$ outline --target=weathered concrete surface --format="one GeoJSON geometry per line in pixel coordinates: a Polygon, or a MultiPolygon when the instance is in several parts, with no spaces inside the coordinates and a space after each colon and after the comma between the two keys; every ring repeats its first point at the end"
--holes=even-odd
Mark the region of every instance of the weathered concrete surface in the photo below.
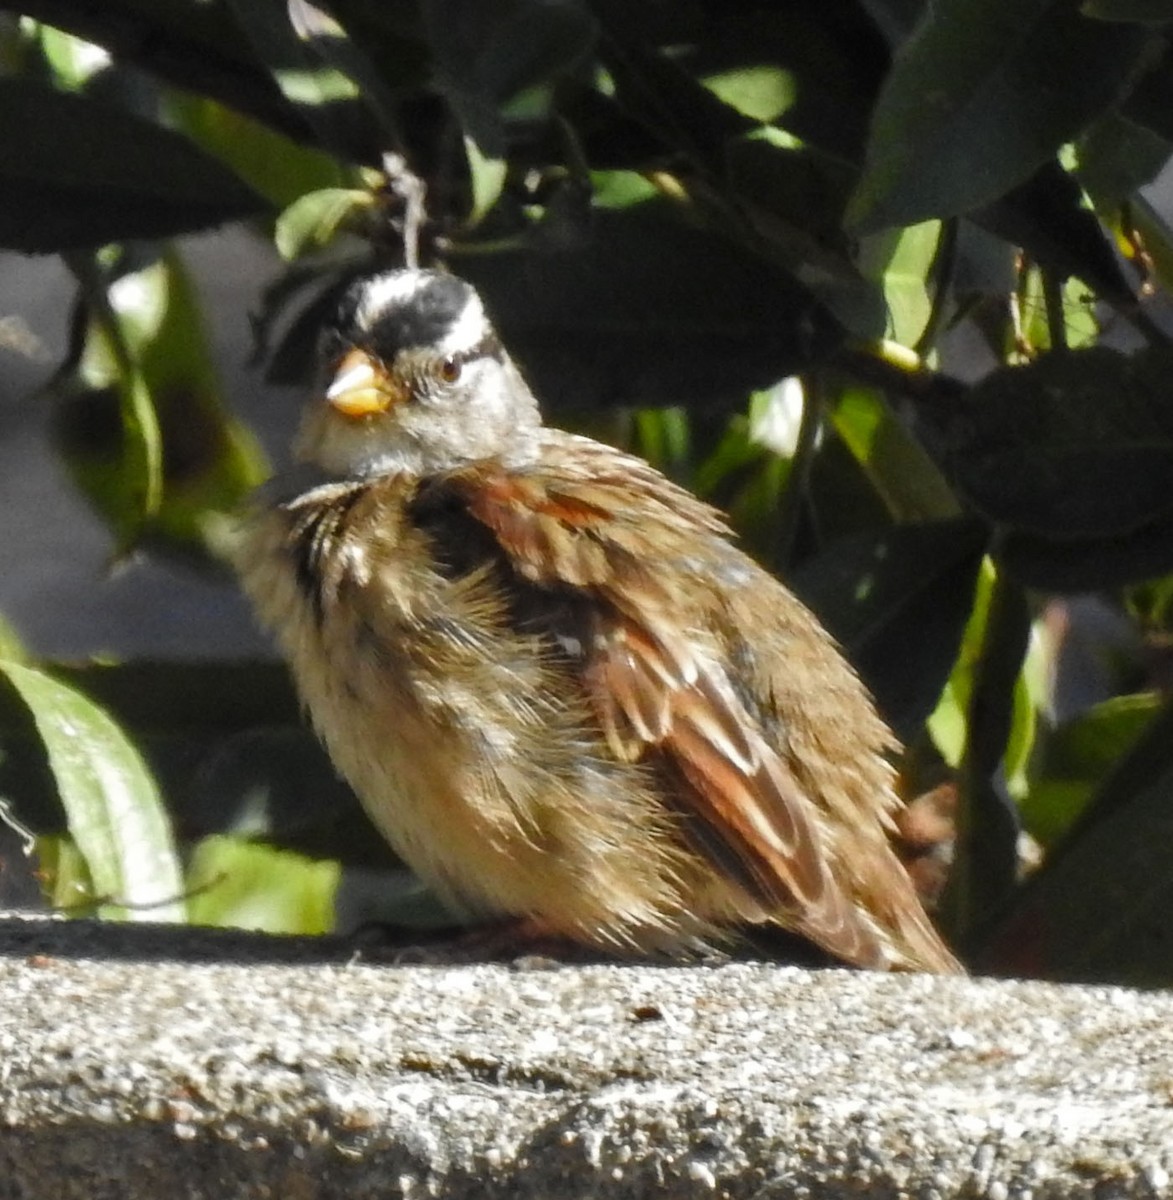
{"type": "Polygon", "coordinates": [[[822,972],[753,965],[690,968],[382,965],[349,960],[341,942],[275,941],[239,935],[12,920],[0,923],[0,1197],[283,1197],[703,1197],[877,1196],[1106,1197],[1173,1195],[1173,997],[1106,989],[822,972]]]}

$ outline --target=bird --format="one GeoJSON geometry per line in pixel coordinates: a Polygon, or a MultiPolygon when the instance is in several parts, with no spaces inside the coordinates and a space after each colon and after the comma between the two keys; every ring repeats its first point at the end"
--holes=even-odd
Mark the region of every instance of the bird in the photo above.
{"type": "Polygon", "coordinates": [[[232,556],[260,622],[273,632],[316,732],[383,838],[443,903],[464,919],[613,956],[689,960],[774,930],[839,963],[865,968],[955,973],[963,969],[936,932],[891,844],[900,805],[891,761],[898,745],[859,678],[809,608],[739,548],[721,514],[633,454],[544,424],[535,395],[504,345],[477,290],[444,269],[400,268],[362,277],[350,285],[320,337],[321,372],[293,446],[300,465],[266,489],[244,517],[232,556]]]}

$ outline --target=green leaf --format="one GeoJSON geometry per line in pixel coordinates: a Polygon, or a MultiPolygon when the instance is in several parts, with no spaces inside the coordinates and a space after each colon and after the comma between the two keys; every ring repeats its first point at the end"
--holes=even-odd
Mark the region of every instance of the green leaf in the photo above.
{"type": "Polygon", "coordinates": [[[54,430],[76,484],[113,527],[123,550],[145,536],[160,539],[179,551],[203,550],[210,514],[232,511],[267,474],[266,459],[249,431],[224,411],[195,293],[178,256],[172,252],[137,270],[127,271],[111,282],[95,274],[86,277],[86,292],[94,314],[85,327],[80,357],[73,371],[57,379],[51,391],[59,401],[54,430]]]}
{"type": "Polygon", "coordinates": [[[28,659],[28,654],[18,633],[11,623],[0,615],[0,660],[6,660],[23,663],[28,659]]]}
{"type": "Polygon", "coordinates": [[[916,347],[934,309],[929,279],[941,236],[941,222],[929,221],[911,227],[872,236],[863,241],[860,252],[860,267],[864,276],[882,284],[889,314],[889,336],[907,347],[916,347]]]}
{"type": "Polygon", "coordinates": [[[1161,707],[1161,698],[1155,694],[1145,693],[1114,697],[1095,706],[1057,729],[1045,739],[1041,760],[1033,773],[1035,777],[1019,806],[1025,827],[1045,847],[1051,847],[1078,818],[1114,766],[1130,752],[1161,707]]]}
{"type": "MultiPolygon", "coordinates": [[[[961,940],[987,922],[1013,892],[1018,870],[1018,818],[1004,782],[1032,749],[1035,729],[1035,712],[1027,692],[1024,665],[1031,642],[1031,621],[1026,597],[1021,585],[986,565],[958,662],[942,700],[956,704],[965,726],[958,768],[957,834],[949,880],[941,904],[942,924],[961,940]]],[[[931,734],[950,765],[937,709],[928,723],[931,734]]]]}
{"type": "Polygon", "coordinates": [[[595,0],[594,7],[601,24],[600,58],[612,81],[615,98],[622,109],[664,145],[686,156],[693,165],[717,179],[723,168],[726,143],[737,135],[752,131],[758,123],[722,100],[692,76],[677,60],[643,41],[637,26],[631,21],[629,7],[612,0],[595,0]]]}
{"type": "Polygon", "coordinates": [[[969,613],[986,533],[976,522],[960,519],[896,527],[840,540],[796,571],[790,581],[797,594],[813,609],[845,649],[876,696],[883,712],[904,737],[911,738],[935,707],[956,660],[969,613]]]}
{"type": "Polygon", "coordinates": [[[519,357],[547,408],[592,410],[604,404],[634,407],[667,404],[741,407],[747,394],[796,372],[841,339],[840,327],[805,289],[781,270],[723,236],[695,226],[669,201],[657,200],[620,209],[594,209],[584,234],[571,244],[537,242],[518,250],[492,254],[451,255],[454,267],[480,290],[506,343],[519,357]]]}
{"type": "Polygon", "coordinates": [[[359,84],[325,55],[312,36],[301,36],[290,20],[287,1],[225,0],[225,4],[254,50],[257,58],[267,67],[287,104],[313,129],[320,144],[341,157],[354,162],[376,163],[386,143],[386,131],[380,129],[368,104],[363,100],[359,84]]]}
{"type": "Polygon", "coordinates": [[[210,836],[199,843],[192,854],[187,880],[191,921],[196,924],[249,929],[284,934],[323,934],[334,928],[334,900],[341,872],[337,862],[318,861],[241,838],[210,836]]]}
{"type": "Polygon", "coordinates": [[[304,146],[255,119],[208,98],[179,92],[166,94],[163,99],[168,114],[184,133],[208,152],[224,163],[278,211],[285,209],[303,194],[333,187],[342,188],[352,181],[353,171],[345,169],[338,160],[322,151],[304,146]]]}
{"type": "Polygon", "coordinates": [[[702,82],[723,102],[752,119],[766,123],[777,121],[798,99],[797,80],[792,72],[770,64],[759,64],[716,73],[703,77],[702,82]]]}
{"type": "MultiPolygon", "coordinates": [[[[928,718],[928,727],[938,751],[948,765],[955,768],[960,766],[966,751],[975,675],[980,667],[996,573],[989,562],[984,562],[976,576],[976,586],[957,655],[937,705],[928,718]]],[[[1028,682],[1028,673],[1024,670],[1013,683],[1010,731],[1002,758],[1006,775],[1011,778],[1022,771],[1033,744],[1035,724],[1035,708],[1028,682]]]]}
{"type": "Polygon", "coordinates": [[[471,136],[465,135],[464,144],[469,168],[472,196],[472,207],[467,223],[470,227],[475,227],[496,203],[505,185],[508,169],[507,161],[502,157],[491,157],[482,152],[477,143],[471,136]]]}
{"type": "MultiPolygon", "coordinates": [[[[1074,350],[1094,345],[1102,331],[1096,318],[1095,305],[1096,297],[1090,295],[1085,284],[1079,279],[1068,279],[1060,288],[1063,334],[1062,348],[1074,350]]],[[[1037,352],[1044,352],[1054,348],[1044,289],[1046,284],[1042,271],[1030,270],[1018,293],[1021,332],[1026,344],[1037,352]]]]}
{"type": "Polygon", "coordinates": [[[457,115],[464,130],[487,160],[503,159],[506,149],[504,104],[524,90],[547,83],[585,59],[594,44],[596,26],[589,9],[581,0],[483,0],[472,6],[461,0],[422,0],[421,14],[435,58],[435,81],[457,115]]]}
{"type": "Polygon", "coordinates": [[[920,444],[895,417],[878,392],[853,385],[844,389],[831,409],[831,419],[836,431],[864,470],[894,519],[898,521],[924,521],[953,518],[961,515],[960,505],[938,467],[920,444]]]}
{"type": "Polygon", "coordinates": [[[1077,181],[1056,162],[1047,162],[1016,188],[972,214],[972,221],[1011,244],[1024,250],[1033,263],[1061,278],[1076,277],[1084,282],[1110,304],[1128,307],[1134,302],[1133,286],[1124,274],[1111,241],[1092,212],[1077,181]]]}
{"type": "Polygon", "coordinates": [[[373,209],[376,202],[373,193],[364,189],[328,188],[302,195],[280,214],[276,224],[274,239],[278,251],[285,260],[292,261],[307,253],[325,248],[342,229],[355,224],[373,209]]]}
{"type": "Polygon", "coordinates": [[[1115,113],[1108,113],[1086,130],[1077,144],[1078,165],[1076,173],[1081,183],[1097,202],[1116,201],[1128,198],[1133,192],[1154,180],[1169,161],[1173,148],[1164,137],[1115,113]]]}
{"type": "Polygon", "coordinates": [[[35,838],[35,853],[38,877],[46,902],[55,910],[69,914],[83,913],[88,916],[102,904],[102,898],[96,889],[85,859],[75,842],[69,836],[55,835],[40,835],[35,838]]]}
{"type": "Polygon", "coordinates": [[[1096,23],[1075,13],[1064,0],[1023,0],[1013,5],[990,4],[987,0],[943,0],[928,7],[912,36],[898,54],[876,105],[864,172],[848,210],[847,222],[862,232],[965,213],[990,202],[1023,181],[1093,119],[1122,97],[1150,51],[1150,34],[1136,26],[1096,23]]]}
{"type": "Polygon", "coordinates": [[[49,67],[53,81],[57,86],[70,91],[80,91],[98,74],[110,65],[109,56],[91,44],[49,25],[38,25],[35,35],[49,67]]]}
{"type": "Polygon", "coordinates": [[[1082,0],[1080,11],[1086,16],[1107,21],[1115,21],[1149,23],[1161,25],[1173,22],[1173,7],[1168,0],[1082,0]]]}
{"type": "Polygon", "coordinates": [[[1165,771],[1129,795],[1111,813],[1084,830],[1079,837],[1045,865],[985,937],[976,959],[978,967],[998,973],[1069,981],[1113,983],[1147,987],[1167,987],[1173,984],[1173,952],[1168,935],[1168,916],[1173,900],[1173,869],[1167,849],[1173,840],[1173,809],[1168,802],[1173,783],[1165,731],[1165,771]]]}
{"type": "Polygon", "coordinates": [[[291,25],[300,40],[326,63],[336,68],[340,74],[355,85],[356,91],[379,119],[389,145],[397,148],[402,146],[403,139],[398,127],[395,99],[384,75],[378,71],[361,47],[363,42],[350,36],[332,14],[307,0],[286,0],[286,7],[291,25]]]}
{"type": "Polygon", "coordinates": [[[1120,113],[1123,118],[1150,130],[1168,142],[1173,142],[1173,46],[1167,43],[1162,54],[1149,71],[1142,76],[1120,107],[1120,113]]]}
{"type": "Polygon", "coordinates": [[[1116,532],[1099,537],[1059,538],[1017,530],[1003,531],[996,539],[991,551],[998,562],[1019,581],[1030,587],[1063,593],[1089,592],[1157,578],[1173,569],[1173,518],[1157,518],[1125,532],[1116,532]]]}
{"type": "Polygon", "coordinates": [[[201,229],[265,211],[265,202],[234,174],[184,137],[111,105],[57,91],[26,79],[0,78],[0,246],[31,253],[97,246],[117,240],[166,236],[201,229]]]}
{"type": "Polygon", "coordinates": [[[842,214],[856,177],[854,169],[835,157],[806,146],[786,132],[767,125],[725,140],[723,147],[725,185],[733,202],[742,210],[760,241],[761,251],[803,283],[848,328],[861,338],[880,336],[886,322],[880,289],[863,277],[841,232],[842,214]]]}
{"type": "Polygon", "coordinates": [[[1030,365],[998,369],[949,406],[921,407],[922,429],[942,453],[948,473],[967,500],[989,518],[1019,531],[1057,539],[1123,536],[1173,518],[1173,496],[1168,485],[1173,469],[1173,410],[1167,401],[1168,380],[1173,370],[1173,350],[1159,345],[1129,357],[1103,346],[1046,355],[1030,365]]]}
{"type": "Polygon", "coordinates": [[[10,662],[0,662],[0,669],[30,708],[67,814],[69,830],[85,860],[103,916],[132,920],[183,921],[185,914],[182,879],[167,820],[153,780],[137,751],[107,714],[88,699],[36,669],[10,662]]]}

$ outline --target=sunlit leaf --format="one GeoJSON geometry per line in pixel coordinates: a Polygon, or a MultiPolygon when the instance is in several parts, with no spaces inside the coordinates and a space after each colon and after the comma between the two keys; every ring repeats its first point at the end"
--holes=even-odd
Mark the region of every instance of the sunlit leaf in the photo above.
{"type": "Polygon", "coordinates": [[[257,3],[253,0],[224,0],[259,59],[267,68],[288,105],[314,130],[320,143],[331,151],[357,162],[376,163],[386,140],[362,96],[359,84],[311,44],[311,39],[301,37],[289,19],[286,2],[257,3]]]}
{"type": "Polygon", "coordinates": [[[185,133],[206,150],[228,165],[235,173],[279,211],[285,209],[303,194],[329,188],[341,188],[352,182],[353,171],[348,171],[338,160],[322,151],[299,144],[261,122],[213,100],[184,93],[170,93],[165,98],[167,111],[185,133]]]}
{"type": "Polygon", "coordinates": [[[712,74],[703,78],[703,83],[724,102],[747,116],[762,122],[772,122],[784,114],[798,98],[798,91],[793,72],[772,65],[762,64],[712,74]]]}
{"type": "Polygon", "coordinates": [[[100,276],[89,277],[88,293],[95,303],[75,372],[57,379],[53,390],[60,404],[55,427],[69,467],[79,487],[113,527],[124,549],[148,534],[180,547],[202,547],[209,513],[231,511],[267,473],[267,463],[251,432],[224,411],[195,293],[179,258],[172,252],[118,278],[105,290],[100,276]]]}
{"type": "Polygon", "coordinates": [[[185,914],[182,879],[165,812],[154,782],[137,751],[107,714],[85,697],[32,667],[4,661],[0,669],[30,708],[67,815],[68,828],[85,861],[102,915],[130,920],[183,921],[185,914]]]}
{"type": "Polygon", "coordinates": [[[375,197],[369,190],[330,188],[308,193],[297,198],[278,218],[274,235],[275,245],[284,259],[291,261],[303,255],[326,247],[341,230],[358,221],[374,207],[375,197]]]}
{"type": "Polygon", "coordinates": [[[468,223],[473,227],[478,224],[498,200],[505,183],[507,172],[507,161],[502,157],[492,157],[483,152],[472,137],[466,136],[464,142],[469,168],[473,203],[468,223]]]}
{"type": "Polygon", "coordinates": [[[212,836],[203,839],[193,851],[187,877],[190,916],[193,923],[289,934],[321,934],[331,930],[334,923],[334,899],[340,875],[339,864],[329,861],[318,861],[241,838],[212,836]]]}
{"type": "Polygon", "coordinates": [[[908,347],[916,346],[929,320],[934,305],[930,287],[930,272],[940,242],[941,226],[940,221],[928,221],[907,228],[874,235],[864,240],[861,247],[861,269],[865,276],[881,284],[888,307],[890,337],[908,347]]]}
{"type": "MultiPolygon", "coordinates": [[[[936,707],[928,718],[928,728],[942,757],[952,767],[960,766],[966,748],[975,672],[978,668],[986,633],[991,592],[994,585],[995,573],[991,563],[985,562],[977,578],[978,585],[955,663],[936,707]]],[[[1015,790],[1021,790],[1025,785],[1023,773],[1033,747],[1040,697],[1032,694],[1029,678],[1030,672],[1024,667],[1014,682],[1011,700],[1012,711],[1002,763],[1007,782],[1015,782],[1015,790]]],[[[1038,653],[1032,640],[1027,653],[1038,653]]]]}
{"type": "Polygon", "coordinates": [[[1161,698],[1151,693],[1113,697],[1097,705],[1056,730],[1045,739],[1043,756],[1034,774],[1034,779],[1020,806],[1026,828],[1045,846],[1050,846],[1078,819],[1088,802],[1113,767],[1128,754],[1161,706],[1161,698]]]}
{"type": "Polygon", "coordinates": [[[895,417],[879,393],[860,386],[843,387],[830,413],[835,429],[863,468],[893,517],[900,521],[948,519],[959,515],[962,509],[940,470],[921,445],[895,417]]]}

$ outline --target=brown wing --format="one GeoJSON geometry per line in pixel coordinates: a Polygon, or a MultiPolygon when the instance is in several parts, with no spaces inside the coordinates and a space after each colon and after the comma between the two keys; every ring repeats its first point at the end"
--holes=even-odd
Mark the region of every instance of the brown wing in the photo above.
{"type": "Polygon", "coordinates": [[[677,799],[704,828],[697,847],[725,870],[731,860],[738,865],[737,880],[765,913],[842,958],[861,965],[891,965],[882,937],[832,874],[818,809],[781,753],[767,742],[729,674],[716,643],[706,631],[704,606],[718,593],[698,579],[737,586],[721,576],[738,569],[718,515],[640,462],[594,443],[566,437],[546,447],[540,468],[518,472],[481,465],[452,473],[432,486],[431,503],[440,495],[455,500],[491,533],[517,573],[549,593],[559,613],[573,612],[577,623],[564,636],[579,662],[586,691],[615,755],[630,762],[661,756],[681,782],[677,799]]]}

